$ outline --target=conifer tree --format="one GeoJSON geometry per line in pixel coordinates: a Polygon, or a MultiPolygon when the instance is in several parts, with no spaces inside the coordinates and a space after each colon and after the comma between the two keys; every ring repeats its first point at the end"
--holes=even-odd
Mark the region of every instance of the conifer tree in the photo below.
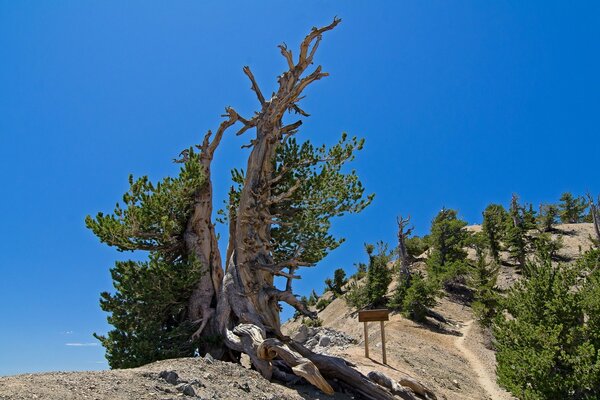
{"type": "Polygon", "coordinates": [[[502,205],[496,204],[489,204],[483,212],[483,220],[482,229],[486,237],[490,252],[491,255],[498,264],[500,261],[501,241],[502,241],[506,223],[508,219],[508,214],[502,205]]]}
{"type": "Polygon", "coordinates": [[[481,324],[485,326],[490,326],[498,311],[501,298],[496,286],[500,266],[493,258],[491,263],[487,261],[483,240],[474,240],[476,255],[476,261],[471,270],[470,275],[470,285],[473,289],[473,299],[472,308],[474,313],[481,324]]]}
{"type": "Polygon", "coordinates": [[[560,219],[562,223],[578,223],[583,222],[584,217],[584,213],[588,205],[586,201],[583,197],[574,197],[570,192],[566,192],[562,194],[560,200],[559,209],[559,213],[560,219]]]}
{"type": "Polygon", "coordinates": [[[388,249],[387,245],[382,242],[378,242],[377,247],[371,244],[364,245],[369,258],[369,262],[367,272],[367,281],[365,287],[365,294],[367,305],[374,307],[380,306],[386,304],[386,297],[387,290],[392,278],[391,274],[391,270],[388,266],[392,259],[391,253],[388,249]]]}
{"type": "Polygon", "coordinates": [[[517,195],[512,195],[511,204],[509,210],[509,219],[507,219],[504,236],[505,238],[505,245],[510,255],[517,264],[518,267],[522,269],[525,265],[527,250],[527,245],[528,241],[527,236],[527,221],[525,216],[526,212],[524,207],[519,204],[517,195]]]}
{"type": "Polygon", "coordinates": [[[559,212],[558,207],[552,204],[540,204],[539,214],[538,215],[537,222],[538,230],[543,233],[546,232],[551,232],[553,229],[553,225],[556,224],[559,212]]]}
{"type": "Polygon", "coordinates": [[[432,276],[445,280],[450,279],[456,275],[466,272],[466,258],[467,254],[464,248],[467,244],[469,234],[464,228],[468,223],[458,218],[456,210],[448,209],[443,208],[432,221],[429,238],[430,250],[430,254],[427,260],[428,270],[432,276]]]}
{"type": "Polygon", "coordinates": [[[340,296],[344,293],[343,286],[347,283],[346,274],[344,270],[339,268],[334,271],[334,279],[328,278],[325,281],[327,289],[331,291],[336,297],[340,296]]]}

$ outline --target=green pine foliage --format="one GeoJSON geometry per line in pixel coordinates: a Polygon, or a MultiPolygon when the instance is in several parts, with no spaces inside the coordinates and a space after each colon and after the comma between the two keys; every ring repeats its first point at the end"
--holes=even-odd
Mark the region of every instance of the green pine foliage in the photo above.
{"type": "Polygon", "coordinates": [[[499,315],[494,326],[495,343],[497,350],[497,365],[498,382],[517,397],[523,399],[598,399],[600,395],[600,251],[590,251],[582,256],[577,265],[553,265],[548,257],[527,265],[529,278],[519,281],[510,291],[504,303],[505,312],[499,315]]]}
{"type": "Polygon", "coordinates": [[[533,253],[539,258],[548,258],[552,260],[556,260],[560,258],[559,256],[559,252],[563,247],[563,241],[561,236],[553,238],[551,234],[546,232],[533,236],[531,239],[533,249],[533,253]]]}
{"type": "Polygon", "coordinates": [[[500,263],[500,251],[503,249],[501,244],[504,236],[505,227],[508,219],[508,213],[502,205],[496,204],[489,204],[483,212],[483,218],[482,231],[484,232],[491,255],[496,262],[500,263]]]}
{"type": "Polygon", "coordinates": [[[519,269],[524,268],[525,264],[529,240],[527,235],[529,228],[529,219],[527,209],[523,206],[519,204],[517,195],[513,195],[507,219],[505,224],[504,243],[507,251],[519,269]]]}
{"type": "Polygon", "coordinates": [[[428,309],[435,306],[439,288],[438,282],[433,282],[423,277],[423,276],[420,272],[416,272],[411,277],[410,285],[406,291],[402,301],[401,311],[406,317],[419,322],[424,322],[428,309]]]}
{"type": "Polygon", "coordinates": [[[437,297],[439,290],[439,283],[426,279],[420,271],[413,272],[408,280],[403,274],[398,274],[398,284],[388,304],[389,308],[399,311],[406,317],[418,322],[424,322],[429,308],[435,306],[437,297]]]}
{"type": "Polygon", "coordinates": [[[120,251],[149,250],[149,261],[118,261],[111,270],[115,293],[101,293],[101,308],[110,314],[108,320],[114,328],[105,335],[94,334],[106,349],[106,357],[111,368],[126,368],[139,366],[159,359],[192,356],[199,343],[189,342],[194,327],[186,320],[186,306],[193,287],[202,273],[202,266],[186,254],[180,239],[192,210],[194,192],[206,184],[197,160],[198,155],[190,148],[189,157],[176,178],[166,178],[153,185],[146,176],[137,179],[129,178],[130,189],[123,197],[123,205],[117,204],[112,215],[97,214],[96,218],[86,217],[86,224],[103,242],[115,247],[120,251]]]}
{"type": "Polygon", "coordinates": [[[367,303],[373,307],[381,306],[387,303],[386,296],[388,287],[392,279],[392,272],[388,265],[391,261],[392,255],[387,246],[383,242],[379,242],[376,249],[373,245],[365,245],[369,258],[369,262],[367,274],[366,291],[367,303]]]}
{"type": "Polygon", "coordinates": [[[383,242],[378,242],[377,247],[371,244],[364,245],[369,258],[369,262],[366,273],[366,282],[359,283],[355,281],[351,283],[344,297],[347,303],[352,307],[359,309],[367,307],[371,308],[384,305],[388,302],[386,296],[388,287],[392,279],[392,272],[388,265],[392,259],[392,253],[383,242]]]}
{"type": "Polygon", "coordinates": [[[428,250],[429,246],[429,241],[428,243],[429,237],[427,236],[421,237],[417,236],[413,236],[405,239],[405,244],[408,255],[413,259],[417,259],[424,253],[428,250]]]}
{"type": "Polygon", "coordinates": [[[559,209],[559,213],[560,219],[562,223],[579,223],[584,221],[585,217],[585,211],[588,207],[588,203],[583,196],[575,197],[569,192],[562,193],[560,200],[559,209]]]}
{"type": "Polygon", "coordinates": [[[340,297],[344,292],[343,287],[348,282],[346,278],[346,274],[344,270],[339,268],[334,271],[334,275],[333,279],[329,278],[325,279],[326,289],[332,292],[335,297],[340,297]]]}
{"type": "Polygon", "coordinates": [[[441,282],[447,282],[467,272],[467,266],[466,261],[467,253],[464,248],[467,246],[470,234],[464,229],[467,224],[467,222],[458,218],[456,210],[448,209],[443,208],[432,221],[429,238],[430,252],[427,262],[429,278],[436,279],[441,282]]]}
{"type": "MultiPolygon", "coordinates": [[[[296,258],[298,249],[302,249],[301,254],[302,260],[309,263],[317,263],[344,242],[344,238],[336,238],[330,232],[332,217],[359,212],[369,205],[374,198],[374,194],[364,196],[364,188],[355,171],[345,172],[341,169],[354,159],[355,153],[363,148],[364,139],[350,138],[344,133],[338,143],[328,149],[325,145],[317,147],[307,141],[301,144],[292,136],[278,150],[273,163],[274,175],[279,177],[271,195],[275,197],[288,193],[292,194],[271,207],[270,212],[274,217],[271,233],[274,263],[296,258]]],[[[236,186],[230,195],[230,201],[227,206],[229,211],[237,209],[239,197],[244,181],[244,171],[233,169],[232,178],[236,186]]],[[[221,220],[225,222],[227,213],[221,212],[221,220]]]]}
{"type": "Polygon", "coordinates": [[[558,218],[559,214],[559,210],[557,206],[552,204],[540,204],[540,211],[537,218],[537,227],[540,232],[551,232],[553,229],[553,225],[557,223],[558,218]]]}
{"type": "Polygon", "coordinates": [[[321,311],[325,309],[332,301],[332,299],[321,299],[316,303],[316,307],[318,311],[321,311]]]}
{"type": "Polygon", "coordinates": [[[469,278],[470,285],[473,289],[473,301],[471,305],[474,314],[479,322],[484,326],[489,327],[497,314],[500,307],[501,296],[496,286],[500,267],[492,258],[492,262],[488,262],[486,255],[482,249],[478,249],[477,254],[477,259],[472,268],[469,278]]]}

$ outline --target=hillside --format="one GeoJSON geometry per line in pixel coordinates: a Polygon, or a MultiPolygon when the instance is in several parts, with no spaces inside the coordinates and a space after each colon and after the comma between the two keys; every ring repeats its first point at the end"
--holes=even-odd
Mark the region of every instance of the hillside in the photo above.
{"type": "MultiPolygon", "coordinates": [[[[420,324],[393,313],[385,324],[386,332],[387,366],[381,364],[381,340],[378,323],[370,323],[369,338],[371,360],[364,357],[363,323],[359,323],[356,311],[349,308],[343,298],[335,299],[317,315],[323,322],[323,326],[343,332],[357,339],[357,343],[346,349],[335,349],[330,352],[344,357],[357,364],[363,372],[377,367],[396,380],[405,375],[411,376],[429,387],[437,394],[458,400],[511,399],[511,395],[498,387],[495,381],[495,357],[490,345],[490,338],[475,321],[471,308],[456,295],[446,293],[434,309],[446,319],[446,323],[430,320],[428,324],[420,324]]],[[[581,252],[589,249],[591,245],[589,237],[594,234],[592,223],[557,225],[553,237],[561,236],[564,246],[559,252],[559,257],[566,262],[573,261],[581,252]]],[[[501,268],[498,283],[499,288],[508,289],[520,276],[506,262],[501,268]]],[[[300,326],[300,319],[288,321],[284,326],[285,332],[293,336],[300,326]]],[[[468,231],[481,231],[481,226],[468,226],[468,231]]],[[[396,283],[392,282],[388,290],[392,291],[396,283]]],[[[332,294],[328,292],[323,296],[330,298],[332,294]]],[[[502,258],[506,261],[507,255],[502,253],[502,258]]],[[[421,263],[417,263],[413,268],[419,268],[421,263]]]]}

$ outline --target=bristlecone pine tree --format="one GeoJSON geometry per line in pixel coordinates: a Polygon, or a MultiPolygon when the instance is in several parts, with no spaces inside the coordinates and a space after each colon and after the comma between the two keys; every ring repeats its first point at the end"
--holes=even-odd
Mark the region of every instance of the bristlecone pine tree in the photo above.
{"type": "Polygon", "coordinates": [[[342,242],[329,234],[330,218],[347,213],[359,212],[370,203],[372,196],[364,196],[364,189],[354,172],[344,173],[340,170],[364,142],[344,136],[333,148],[315,147],[308,142],[300,144],[294,139],[303,121],[287,122],[286,113],[308,117],[298,104],[309,85],[327,75],[319,65],[308,73],[323,34],[337,26],[341,20],[336,18],[327,26],[312,29],[302,42],[295,58],[285,45],[279,46],[289,68],[277,78],[278,86],[270,99],[265,98],[249,67],[243,67],[261,107],[251,118],[243,118],[231,107],[226,108],[223,121],[214,134],[209,130],[201,144],[183,151],[179,161],[183,165],[178,176],[153,184],[145,177],[136,180],[130,178],[130,189],[112,215],[99,214],[86,219],[87,226],[104,242],[122,251],[145,250],[150,256],[147,262],[118,262],[112,271],[116,292],[102,294],[101,307],[110,313],[109,322],[115,327],[106,337],[98,336],[107,350],[107,357],[112,367],[130,367],[163,358],[209,353],[216,358],[237,361],[243,352],[249,356],[253,365],[265,378],[291,381],[301,376],[328,394],[341,387],[350,388],[369,399],[391,399],[394,395],[354,369],[342,359],[314,353],[283,335],[280,329],[279,302],[288,303],[306,316],[316,318],[292,292],[292,281],[299,278],[296,269],[313,265],[342,242]],[[222,261],[212,220],[213,206],[211,163],[224,133],[235,124],[241,124],[238,135],[251,130],[257,132],[248,145],[251,150],[245,171],[234,171],[234,181],[239,185],[231,190],[228,210],[229,238],[226,256],[222,261]],[[276,289],[274,282],[276,275],[288,279],[285,290],[276,289]]]}

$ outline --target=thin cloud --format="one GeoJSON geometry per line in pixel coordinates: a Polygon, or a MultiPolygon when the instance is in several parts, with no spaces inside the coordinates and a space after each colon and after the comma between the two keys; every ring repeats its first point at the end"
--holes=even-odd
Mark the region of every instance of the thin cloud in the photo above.
{"type": "Polygon", "coordinates": [[[70,335],[74,334],[74,331],[70,330],[66,331],[62,331],[61,334],[64,335],[70,335]]]}
{"type": "Polygon", "coordinates": [[[70,343],[65,343],[66,346],[81,347],[87,347],[98,346],[98,343],[94,342],[85,343],[77,342],[74,342],[70,343]]]}

